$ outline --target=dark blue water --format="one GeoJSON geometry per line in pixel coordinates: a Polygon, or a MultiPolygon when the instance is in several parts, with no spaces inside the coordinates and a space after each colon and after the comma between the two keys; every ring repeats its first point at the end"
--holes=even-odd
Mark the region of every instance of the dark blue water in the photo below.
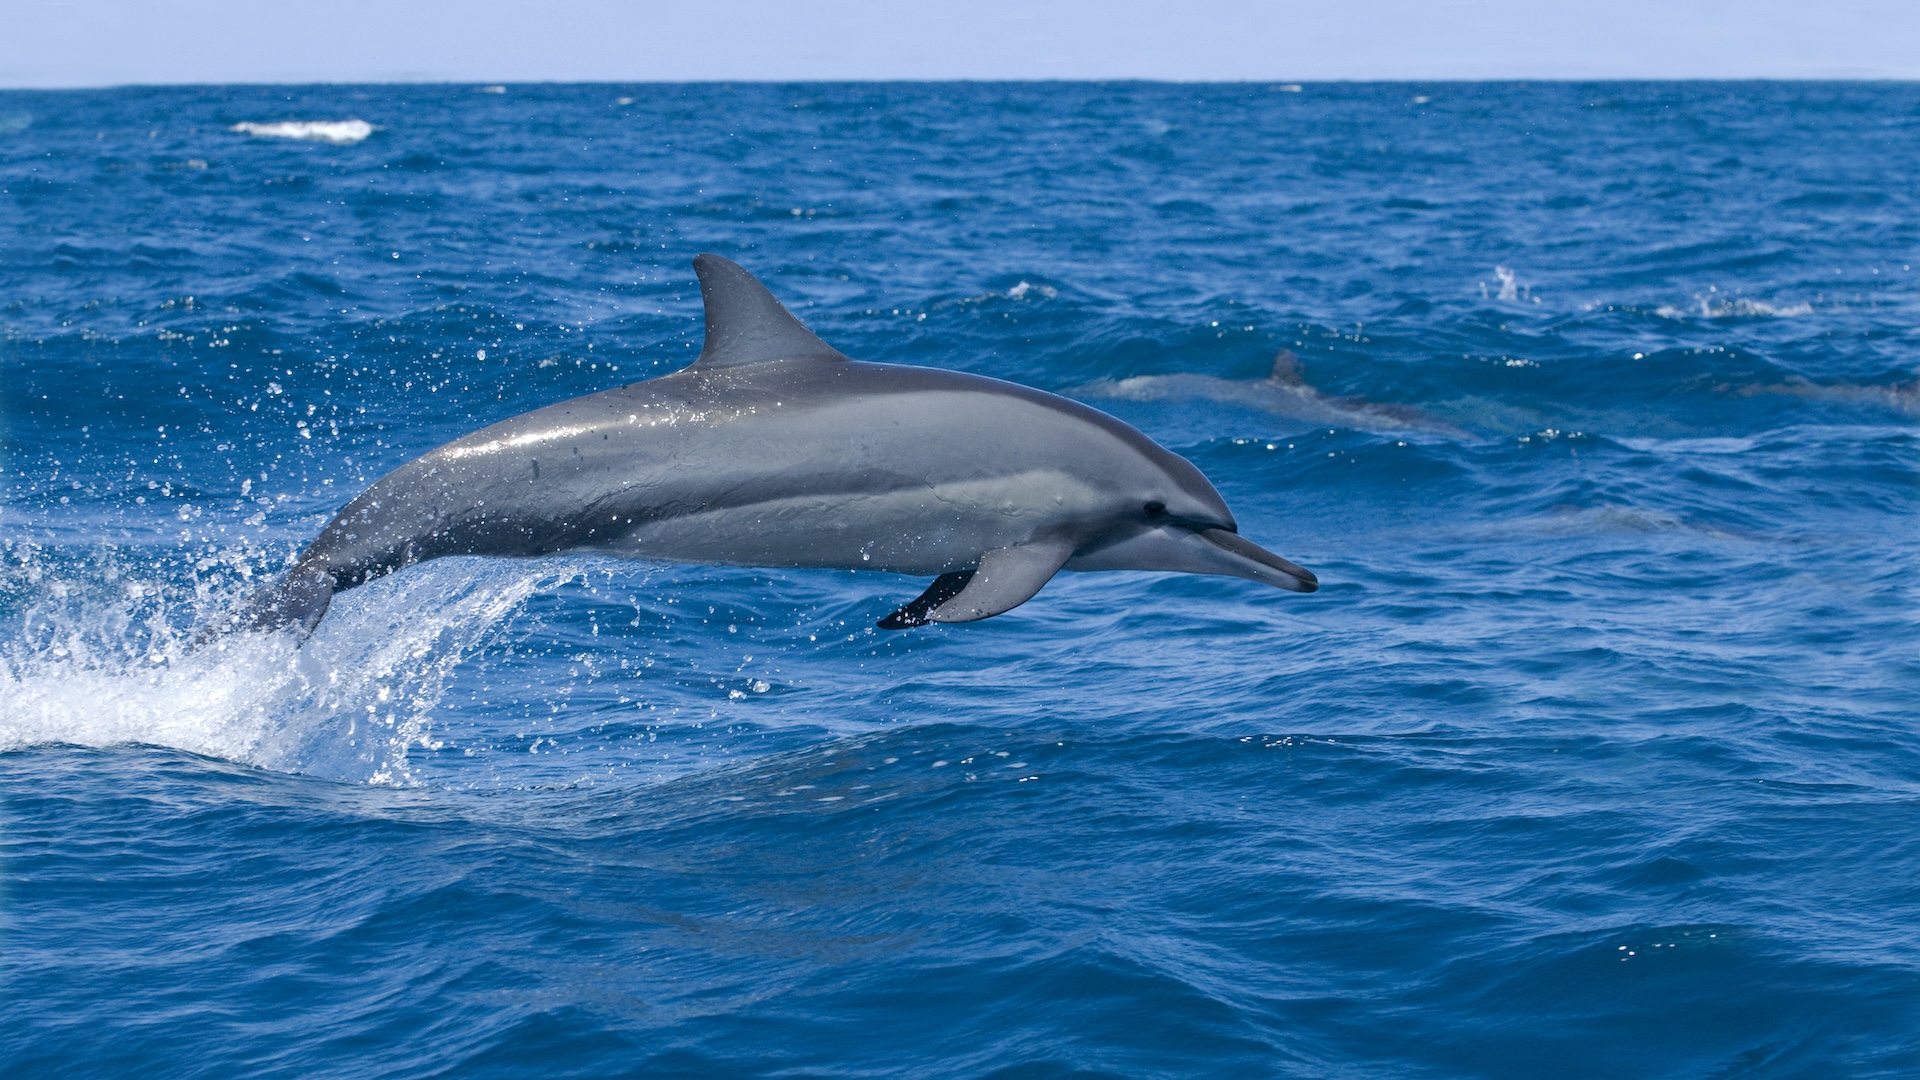
{"type": "Polygon", "coordinates": [[[1839,84],[1181,86],[909,85],[212,88],[0,95],[0,1070],[11,1076],[705,1076],[1890,1077],[1920,1074],[1920,187],[1920,86],[1839,84]],[[436,561],[341,595],[315,637],[188,651],[191,626],[232,606],[376,476],[445,440],[520,411],[677,368],[701,341],[692,254],[733,256],[851,356],[980,372],[1079,397],[1131,421],[1205,470],[1253,537],[1321,575],[1312,597],[1217,577],[1071,573],[1000,619],[891,635],[871,625],[926,582],[880,574],[641,565],[600,558],[436,561]],[[233,124],[357,119],[377,130],[343,144],[241,133],[233,124]]]}

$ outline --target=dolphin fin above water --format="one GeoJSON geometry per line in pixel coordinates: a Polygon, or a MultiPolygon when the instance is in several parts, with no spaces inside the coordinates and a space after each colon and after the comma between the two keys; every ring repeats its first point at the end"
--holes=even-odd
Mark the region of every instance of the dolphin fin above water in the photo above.
{"type": "Polygon", "coordinates": [[[1044,391],[954,371],[853,361],[814,335],[748,272],[718,255],[694,260],[705,304],[706,338],[700,357],[684,370],[521,414],[448,443],[394,469],[339,511],[278,583],[255,594],[221,629],[312,631],[336,593],[420,561],[448,555],[536,556],[587,550],[655,560],[759,566],[870,569],[937,576],[925,593],[878,622],[885,629],[990,618],[1027,602],[1059,571],[1154,570],[1237,576],[1302,593],[1318,588],[1314,574],[1245,540],[1218,492],[1191,464],[1110,415],[1044,391]]]}
{"type": "Polygon", "coordinates": [[[705,316],[705,339],[702,351],[690,369],[710,370],[786,360],[849,361],[848,357],[826,344],[787,310],[762,283],[738,265],[717,255],[701,254],[692,261],[701,286],[705,316]]]}

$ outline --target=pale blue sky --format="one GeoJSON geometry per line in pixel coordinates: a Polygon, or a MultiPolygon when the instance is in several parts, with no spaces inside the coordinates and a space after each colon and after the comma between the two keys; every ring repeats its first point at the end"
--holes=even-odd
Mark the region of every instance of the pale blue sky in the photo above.
{"type": "Polygon", "coordinates": [[[673,3],[608,0],[140,0],[6,0],[0,7],[0,87],[53,87],[195,82],[424,81],[488,82],[806,79],[1117,78],[1208,80],[1711,78],[1920,78],[1920,0],[1182,0],[895,2],[876,0],[682,0],[673,3]]]}

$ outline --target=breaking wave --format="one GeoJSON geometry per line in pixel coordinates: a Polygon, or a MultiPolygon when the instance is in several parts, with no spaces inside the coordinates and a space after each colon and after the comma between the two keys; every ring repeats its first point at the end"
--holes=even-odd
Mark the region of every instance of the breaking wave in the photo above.
{"type": "Polygon", "coordinates": [[[323,142],[338,145],[355,144],[368,138],[377,128],[369,122],[357,118],[340,121],[283,121],[267,123],[243,122],[232,125],[230,131],[254,136],[323,142]]]}
{"type": "Polygon", "coordinates": [[[1696,296],[1692,304],[1682,307],[1663,305],[1656,308],[1654,313],[1660,317],[1671,319],[1694,318],[1741,318],[1774,317],[1791,318],[1812,315],[1814,310],[1811,304],[1804,302],[1775,304],[1743,297],[1720,297],[1715,289],[1696,296]]]}

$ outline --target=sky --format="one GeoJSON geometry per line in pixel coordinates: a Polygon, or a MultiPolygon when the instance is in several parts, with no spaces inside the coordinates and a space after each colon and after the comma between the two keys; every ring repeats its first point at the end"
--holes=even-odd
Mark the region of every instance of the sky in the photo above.
{"type": "Polygon", "coordinates": [[[1920,0],[1055,0],[625,0],[0,0],[0,87],[76,87],[168,83],[441,82],[952,79],[1371,80],[1726,78],[1920,78],[1920,0]]]}

